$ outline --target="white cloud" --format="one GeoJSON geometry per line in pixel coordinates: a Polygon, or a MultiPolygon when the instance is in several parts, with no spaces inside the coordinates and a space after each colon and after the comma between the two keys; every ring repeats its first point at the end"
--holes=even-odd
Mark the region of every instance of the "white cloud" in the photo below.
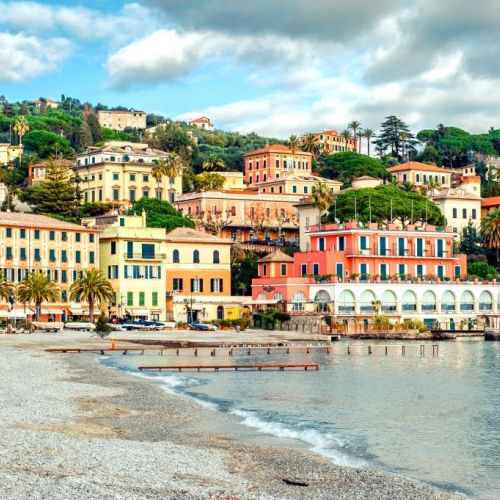
{"type": "Polygon", "coordinates": [[[28,36],[21,34],[0,33],[0,81],[9,82],[20,82],[54,71],[70,54],[71,45],[68,40],[60,38],[42,39],[32,36],[28,36]]]}

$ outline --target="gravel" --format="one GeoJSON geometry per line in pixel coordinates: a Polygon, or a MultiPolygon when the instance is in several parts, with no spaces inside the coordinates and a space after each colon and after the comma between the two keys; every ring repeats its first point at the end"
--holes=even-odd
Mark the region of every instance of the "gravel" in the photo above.
{"type": "Polygon", "coordinates": [[[203,423],[225,417],[186,398],[166,393],[158,383],[100,366],[95,355],[46,354],[40,349],[50,341],[28,342],[2,336],[0,355],[0,497],[9,499],[42,498],[52,499],[109,498],[131,499],[140,498],[171,498],[266,499],[270,498],[359,499],[387,498],[396,499],[446,499],[455,497],[418,482],[372,469],[357,469],[333,465],[329,459],[301,449],[270,446],[203,429],[203,423]],[[283,479],[306,485],[286,484],[283,479]]]}

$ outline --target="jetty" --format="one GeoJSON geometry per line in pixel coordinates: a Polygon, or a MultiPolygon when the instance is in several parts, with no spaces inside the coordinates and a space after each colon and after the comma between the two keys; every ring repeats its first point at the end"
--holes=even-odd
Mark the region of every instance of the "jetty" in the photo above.
{"type": "Polygon", "coordinates": [[[302,370],[306,371],[311,370],[319,371],[319,364],[287,364],[265,365],[248,365],[208,365],[190,366],[184,365],[162,366],[139,366],[138,369],[142,371],[193,371],[212,370],[216,372],[222,370],[249,371],[274,371],[297,370],[302,370]]]}

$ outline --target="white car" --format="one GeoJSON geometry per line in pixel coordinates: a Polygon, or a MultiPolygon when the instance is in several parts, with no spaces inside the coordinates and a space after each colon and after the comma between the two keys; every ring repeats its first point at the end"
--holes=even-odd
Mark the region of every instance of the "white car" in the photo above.
{"type": "Polygon", "coordinates": [[[87,322],[69,322],[64,324],[64,328],[68,330],[85,331],[90,332],[95,330],[95,326],[93,323],[87,322]]]}

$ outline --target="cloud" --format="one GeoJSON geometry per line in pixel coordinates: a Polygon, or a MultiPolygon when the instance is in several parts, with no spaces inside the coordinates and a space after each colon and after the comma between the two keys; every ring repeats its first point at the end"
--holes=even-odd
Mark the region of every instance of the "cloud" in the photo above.
{"type": "Polygon", "coordinates": [[[69,56],[71,49],[71,44],[68,40],[60,38],[42,39],[32,36],[27,36],[20,33],[15,35],[0,32],[0,81],[12,83],[18,82],[22,82],[27,79],[31,79],[56,70],[63,61],[69,56]]]}
{"type": "Polygon", "coordinates": [[[379,0],[375,1],[357,0],[271,0],[204,0],[202,6],[200,0],[147,0],[148,3],[163,11],[167,19],[172,19],[185,29],[207,30],[235,34],[243,34],[257,37],[263,34],[272,34],[288,37],[347,42],[369,31],[390,9],[398,5],[401,0],[379,0]]]}

